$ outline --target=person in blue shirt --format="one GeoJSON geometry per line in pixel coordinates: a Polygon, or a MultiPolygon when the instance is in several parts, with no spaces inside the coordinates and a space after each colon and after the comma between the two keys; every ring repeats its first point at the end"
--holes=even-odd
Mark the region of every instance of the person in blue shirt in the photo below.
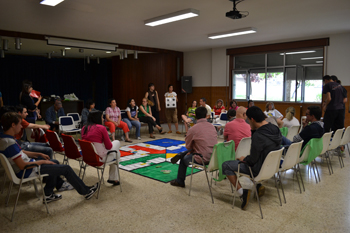
{"type": "Polygon", "coordinates": [[[46,115],[45,120],[48,125],[50,125],[51,130],[59,130],[59,117],[64,116],[65,116],[65,113],[63,108],[62,107],[62,103],[60,99],[56,99],[54,105],[50,107],[46,110],[46,115]]]}

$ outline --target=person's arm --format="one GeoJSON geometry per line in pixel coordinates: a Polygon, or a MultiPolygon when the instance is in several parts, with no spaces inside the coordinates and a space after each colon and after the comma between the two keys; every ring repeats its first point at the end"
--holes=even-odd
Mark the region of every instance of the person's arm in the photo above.
{"type": "Polygon", "coordinates": [[[87,122],[88,114],[88,109],[87,111],[84,109],[83,109],[81,114],[82,120],[81,120],[83,124],[87,122]]]}
{"type": "Polygon", "coordinates": [[[263,147],[265,144],[263,140],[258,136],[257,136],[253,138],[252,139],[252,143],[251,148],[250,155],[246,156],[243,160],[243,158],[239,158],[240,161],[244,161],[248,163],[249,166],[252,166],[258,162],[260,155],[264,148],[263,147]]]}
{"type": "Polygon", "coordinates": [[[227,141],[228,141],[228,137],[227,128],[225,127],[223,135],[224,135],[224,140],[227,141]]]}
{"type": "Polygon", "coordinates": [[[119,114],[117,124],[119,125],[121,121],[121,114],[119,114]]]}
{"type": "Polygon", "coordinates": [[[189,130],[188,131],[185,138],[185,145],[186,149],[191,150],[192,150],[194,141],[193,138],[193,134],[191,129],[189,130]]]}
{"type": "Polygon", "coordinates": [[[50,127],[49,125],[41,125],[30,123],[27,127],[27,128],[32,129],[39,129],[39,128],[47,130],[51,128],[50,127]]]}
{"type": "Polygon", "coordinates": [[[161,110],[159,98],[157,91],[155,91],[156,95],[157,95],[158,109],[160,112],[161,110]]]}
{"type": "Polygon", "coordinates": [[[35,158],[35,159],[39,157],[41,157],[46,160],[50,160],[50,157],[47,155],[42,153],[27,151],[23,150],[23,151],[27,156],[31,158],[35,158]]]}
{"type": "Polygon", "coordinates": [[[147,91],[145,94],[145,98],[148,99],[148,95],[149,95],[147,91]]]}
{"type": "Polygon", "coordinates": [[[22,96],[22,102],[21,104],[26,106],[28,111],[32,112],[36,110],[37,106],[37,105],[34,104],[32,99],[29,95],[25,94],[23,95],[22,96]]]}
{"type": "Polygon", "coordinates": [[[43,97],[41,96],[40,96],[37,101],[34,105],[36,105],[37,108],[40,103],[43,97]]]}
{"type": "MultiPolygon", "coordinates": [[[[284,122],[279,118],[276,118],[277,123],[279,128],[282,128],[284,126],[284,122]]],[[[282,117],[283,117],[283,116],[282,115],[282,117]]]]}
{"type": "MultiPolygon", "coordinates": [[[[17,165],[17,166],[20,170],[24,170],[24,167],[28,165],[34,164],[38,165],[47,164],[55,164],[55,163],[49,160],[40,160],[33,162],[26,162],[21,158],[23,157],[19,157],[12,161],[17,165]]],[[[33,168],[31,167],[27,167],[27,169],[29,168],[33,168]]]]}
{"type": "Polygon", "coordinates": [[[141,112],[145,114],[145,116],[150,117],[155,121],[155,119],[152,115],[151,109],[149,106],[149,113],[147,113],[147,112],[141,104],[140,108],[141,112]]]}
{"type": "Polygon", "coordinates": [[[0,97],[0,107],[4,106],[3,105],[3,99],[4,98],[0,97]]]}
{"type": "Polygon", "coordinates": [[[327,92],[326,95],[325,105],[323,110],[326,111],[326,109],[328,105],[331,101],[331,93],[329,92],[327,92]]]}
{"type": "Polygon", "coordinates": [[[100,127],[98,128],[102,130],[100,131],[102,134],[103,143],[104,143],[106,149],[109,150],[111,149],[113,145],[112,144],[109,137],[107,130],[105,127],[100,127]]]}
{"type": "Polygon", "coordinates": [[[133,121],[137,121],[138,120],[137,116],[138,112],[137,110],[136,113],[135,118],[131,117],[131,115],[130,111],[126,111],[128,119],[129,119],[133,121]]]}

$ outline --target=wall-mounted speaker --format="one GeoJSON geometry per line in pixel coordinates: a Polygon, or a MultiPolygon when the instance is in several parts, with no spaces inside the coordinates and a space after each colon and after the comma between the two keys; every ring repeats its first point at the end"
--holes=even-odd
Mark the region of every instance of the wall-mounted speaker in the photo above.
{"type": "Polygon", "coordinates": [[[182,76],[181,79],[181,83],[182,93],[192,93],[192,76],[182,76]]]}

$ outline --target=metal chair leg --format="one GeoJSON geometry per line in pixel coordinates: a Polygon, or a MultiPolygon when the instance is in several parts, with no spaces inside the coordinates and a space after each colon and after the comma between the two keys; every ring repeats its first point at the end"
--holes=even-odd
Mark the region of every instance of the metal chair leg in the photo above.
{"type": "Polygon", "coordinates": [[[319,182],[321,181],[320,178],[320,177],[317,165],[315,159],[314,161],[314,165],[318,176],[319,182]]]}
{"type": "Polygon", "coordinates": [[[282,192],[284,198],[285,204],[286,202],[286,198],[285,197],[284,190],[282,182],[282,178],[281,177],[280,172],[276,173],[278,174],[278,181],[279,181],[281,186],[282,192]]]}
{"type": "Polygon", "coordinates": [[[274,177],[275,183],[277,189],[278,195],[280,202],[280,206],[282,206],[282,203],[280,195],[278,186],[277,182],[276,175],[272,176],[274,177]]]}
{"type": "Polygon", "coordinates": [[[233,198],[234,196],[233,200],[233,204],[232,208],[234,208],[235,201],[236,197],[236,193],[238,190],[237,191],[239,176],[240,168],[240,164],[238,164],[238,170],[236,178],[236,184],[233,194],[233,198]]]}
{"type": "Polygon", "coordinates": [[[301,194],[302,192],[299,180],[298,176],[298,172],[296,168],[296,165],[292,168],[294,172],[293,174],[293,178],[294,178],[294,174],[295,174],[298,184],[300,192],[301,194]]]}
{"type": "Polygon", "coordinates": [[[298,163],[298,170],[300,177],[301,182],[303,187],[304,192],[305,192],[305,188],[302,177],[300,169],[300,165],[298,163]]]}
{"type": "Polygon", "coordinates": [[[250,166],[249,168],[250,172],[254,186],[255,191],[257,198],[258,202],[261,215],[262,220],[263,219],[263,215],[260,203],[260,201],[258,193],[256,186],[255,178],[254,177],[250,166]]]}
{"type": "Polygon", "coordinates": [[[211,196],[212,202],[214,205],[214,202],[211,188],[208,177],[207,171],[205,166],[203,162],[204,168],[204,170],[205,172],[208,185],[211,196]]]}
{"type": "Polygon", "coordinates": [[[121,181],[120,173],[119,168],[119,162],[116,163],[117,167],[117,170],[120,184],[119,187],[120,185],[120,192],[122,192],[121,181]]]}
{"type": "Polygon", "coordinates": [[[190,183],[189,196],[190,196],[192,184],[192,178],[194,166],[193,163],[194,165],[194,156],[192,157],[192,161],[191,176],[190,183]]]}

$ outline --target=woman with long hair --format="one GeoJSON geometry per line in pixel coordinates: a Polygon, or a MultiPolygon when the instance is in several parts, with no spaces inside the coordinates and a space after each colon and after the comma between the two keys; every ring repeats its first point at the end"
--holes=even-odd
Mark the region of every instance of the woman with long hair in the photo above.
{"type": "Polygon", "coordinates": [[[85,125],[87,121],[89,113],[94,110],[96,110],[95,107],[95,102],[92,100],[90,99],[86,102],[85,107],[82,111],[81,116],[81,125],[85,125]]]}
{"type": "Polygon", "coordinates": [[[185,126],[186,134],[187,134],[190,123],[196,123],[196,118],[195,111],[197,107],[197,101],[195,100],[193,100],[191,106],[192,107],[189,107],[186,113],[182,115],[182,118],[184,122],[185,126]]]}
{"type": "Polygon", "coordinates": [[[38,106],[40,103],[42,99],[42,97],[41,95],[35,103],[34,99],[30,96],[30,94],[33,90],[32,83],[33,82],[25,80],[22,84],[22,91],[20,94],[20,104],[27,107],[28,115],[25,120],[30,123],[36,124],[35,123],[35,122],[38,116],[38,106]]]}
{"type": "Polygon", "coordinates": [[[232,109],[233,109],[237,111],[238,108],[237,101],[236,101],[232,99],[230,102],[230,105],[229,110],[232,109]]]}
{"type": "Polygon", "coordinates": [[[269,117],[271,117],[272,116],[277,118],[278,119],[282,119],[283,117],[283,116],[276,108],[275,110],[274,103],[272,102],[267,102],[267,104],[266,104],[264,113],[269,117]]]}
{"type": "MultiPolygon", "coordinates": [[[[106,126],[107,126],[112,134],[112,139],[114,142],[115,138],[115,131],[116,127],[121,128],[123,131],[125,135],[125,142],[129,142],[129,143],[133,142],[129,139],[129,131],[130,131],[126,123],[122,121],[121,120],[121,112],[119,108],[118,106],[117,108],[116,100],[113,98],[109,100],[110,107],[107,107],[105,111],[106,117],[105,127],[106,126]]],[[[122,140],[124,139],[122,136],[122,140]]]]}
{"type": "Polygon", "coordinates": [[[125,110],[127,114],[127,118],[123,118],[123,120],[128,126],[129,130],[131,130],[132,126],[135,126],[136,130],[136,138],[139,140],[141,140],[140,133],[141,125],[140,121],[138,117],[138,113],[139,109],[134,100],[135,99],[129,99],[128,102],[127,107],[125,110]]]}
{"type": "Polygon", "coordinates": [[[159,131],[162,134],[166,133],[162,131],[162,127],[159,126],[155,121],[156,121],[155,117],[152,116],[152,110],[149,104],[148,105],[148,100],[147,98],[143,98],[142,100],[142,104],[141,104],[139,109],[138,116],[141,122],[147,123],[149,127],[149,130],[150,138],[155,138],[153,135],[153,127],[156,127],[159,131]]]}
{"type": "Polygon", "coordinates": [[[218,99],[216,102],[215,106],[213,108],[214,112],[216,117],[221,116],[219,115],[223,112],[226,112],[224,104],[222,99],[218,99]]]}
{"type": "MultiPolygon", "coordinates": [[[[86,125],[82,129],[82,139],[93,143],[96,149],[97,153],[100,157],[100,161],[106,163],[115,160],[119,161],[120,153],[119,151],[120,143],[118,140],[110,141],[108,133],[106,128],[102,125],[103,119],[103,113],[97,110],[93,110],[89,113],[86,125]],[[115,150],[119,153],[111,153],[107,156],[108,150],[115,150]]],[[[109,179],[106,181],[114,185],[119,185],[119,176],[116,164],[111,164],[109,171],[109,179]]]]}
{"type": "Polygon", "coordinates": [[[160,122],[159,113],[161,110],[159,98],[158,93],[155,89],[155,85],[153,83],[149,83],[148,87],[148,91],[145,94],[145,98],[149,100],[154,104],[149,106],[151,106],[152,116],[156,119],[156,124],[160,126],[160,122]]]}
{"type": "Polygon", "coordinates": [[[293,107],[288,107],[286,110],[286,116],[283,120],[284,124],[284,127],[288,127],[289,128],[293,126],[299,126],[300,124],[300,123],[296,117],[295,119],[295,108],[293,107]]]}

